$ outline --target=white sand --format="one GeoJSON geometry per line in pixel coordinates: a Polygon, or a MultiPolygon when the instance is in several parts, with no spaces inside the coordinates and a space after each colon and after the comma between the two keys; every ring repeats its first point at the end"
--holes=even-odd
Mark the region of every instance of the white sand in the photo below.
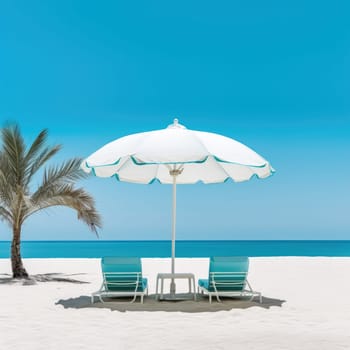
{"type": "MultiPolygon", "coordinates": [[[[0,258],[0,349],[32,350],[49,349],[221,349],[328,349],[350,349],[350,258],[288,258],[254,258],[250,260],[250,281],[254,289],[262,292],[265,299],[265,305],[229,300],[222,304],[230,310],[212,312],[207,302],[199,302],[207,312],[126,311],[111,311],[111,308],[88,307],[88,295],[99,288],[101,278],[98,259],[24,259],[25,266],[31,275],[54,273],[51,277],[69,278],[89,282],[84,284],[59,281],[42,282],[32,285],[24,285],[20,282],[10,283],[10,262],[0,258]]],[[[143,273],[149,278],[150,292],[154,293],[156,272],[169,271],[170,265],[168,259],[143,259],[143,273]]],[[[177,271],[194,272],[197,278],[207,277],[208,259],[177,259],[177,271]]],[[[171,304],[171,308],[194,310],[193,302],[171,304]]],[[[112,305],[121,305],[127,309],[131,305],[123,301],[112,305]]],[[[177,283],[179,291],[186,287],[183,283],[177,283]]],[[[166,303],[160,303],[160,308],[169,309],[166,303]]],[[[146,299],[145,307],[153,307],[146,299]]],[[[215,301],[212,305],[214,311],[218,308],[215,301]]],[[[142,309],[137,302],[136,308],[142,309]]]]}

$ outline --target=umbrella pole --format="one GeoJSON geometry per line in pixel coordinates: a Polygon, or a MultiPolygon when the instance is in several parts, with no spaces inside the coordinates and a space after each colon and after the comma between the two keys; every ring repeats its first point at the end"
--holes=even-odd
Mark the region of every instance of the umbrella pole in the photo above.
{"type": "MultiPolygon", "coordinates": [[[[172,251],[171,270],[171,274],[175,274],[175,249],[176,229],[176,178],[178,174],[175,170],[171,174],[173,177],[173,195],[172,216],[172,251]]],[[[170,293],[173,297],[174,296],[176,291],[176,287],[174,279],[171,279],[170,288],[170,293]]]]}
{"type": "MultiPolygon", "coordinates": [[[[173,195],[172,216],[172,251],[171,270],[171,274],[173,274],[174,276],[175,270],[175,250],[176,228],[176,188],[177,176],[181,174],[183,170],[183,168],[182,167],[178,168],[177,169],[175,165],[174,168],[169,171],[170,175],[173,177],[173,195]]],[[[175,283],[174,278],[171,279],[170,288],[170,293],[172,298],[175,298],[176,287],[175,283]]]]}

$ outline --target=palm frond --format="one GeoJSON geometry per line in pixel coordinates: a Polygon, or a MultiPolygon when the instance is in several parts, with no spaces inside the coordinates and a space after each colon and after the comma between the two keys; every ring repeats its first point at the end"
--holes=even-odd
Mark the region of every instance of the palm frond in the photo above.
{"type": "Polygon", "coordinates": [[[38,155],[45,144],[47,140],[48,130],[44,128],[38,135],[26,153],[25,158],[26,163],[30,164],[34,162],[37,156],[38,155]]]}
{"type": "Polygon", "coordinates": [[[86,173],[81,170],[80,165],[83,159],[78,158],[74,158],[65,162],[61,165],[48,168],[44,175],[44,183],[67,182],[73,182],[87,177],[86,173]]]}
{"type": "Polygon", "coordinates": [[[34,202],[39,201],[42,196],[46,197],[45,196],[55,190],[57,185],[60,185],[72,183],[80,179],[86,178],[87,174],[83,172],[80,168],[81,160],[80,158],[75,158],[65,162],[59,166],[53,166],[45,170],[42,183],[36,191],[32,196],[32,199],[34,202]]]}
{"type": "Polygon", "coordinates": [[[26,184],[30,182],[31,178],[40,167],[60,150],[61,146],[59,145],[52,147],[45,147],[46,141],[47,143],[48,130],[44,128],[38,135],[29,148],[24,157],[26,184]]]}
{"type": "Polygon", "coordinates": [[[12,215],[5,207],[1,206],[0,206],[0,220],[2,220],[11,225],[13,219],[12,215]]]}
{"type": "Polygon", "coordinates": [[[38,196],[34,198],[32,196],[32,208],[28,210],[22,221],[24,220],[29,216],[38,211],[44,209],[55,206],[62,206],[69,207],[76,210],[79,221],[80,220],[87,224],[91,230],[97,233],[96,228],[101,226],[101,218],[95,208],[94,200],[83,188],[75,188],[73,184],[52,185],[45,193],[43,192],[38,196]]]}
{"type": "Polygon", "coordinates": [[[26,184],[29,184],[34,174],[50,159],[61,149],[61,145],[57,145],[52,147],[47,147],[38,154],[35,158],[30,161],[30,164],[27,165],[26,172],[26,184]]]}
{"type": "Polygon", "coordinates": [[[78,219],[84,221],[95,233],[97,227],[101,227],[101,219],[99,214],[96,210],[93,198],[83,188],[75,188],[75,182],[89,176],[80,169],[81,159],[75,158],[67,161],[60,165],[48,167],[44,172],[42,183],[33,194],[29,194],[29,184],[34,174],[50,159],[60,150],[61,146],[45,146],[47,138],[47,129],[41,131],[28,149],[26,147],[18,125],[4,127],[1,131],[2,145],[0,152],[0,218],[13,226],[20,227],[27,218],[36,211],[54,206],[65,206],[74,209],[77,213],[78,219]]]}
{"type": "Polygon", "coordinates": [[[12,204],[14,195],[14,188],[10,183],[8,180],[9,176],[9,168],[6,159],[0,151],[0,203],[5,206],[9,208],[12,204]]]}
{"type": "Polygon", "coordinates": [[[12,176],[7,179],[11,183],[22,184],[23,182],[25,171],[24,157],[25,151],[25,145],[24,140],[17,125],[5,127],[1,131],[1,136],[3,144],[2,151],[4,157],[6,157],[9,170],[11,172],[12,176]]]}

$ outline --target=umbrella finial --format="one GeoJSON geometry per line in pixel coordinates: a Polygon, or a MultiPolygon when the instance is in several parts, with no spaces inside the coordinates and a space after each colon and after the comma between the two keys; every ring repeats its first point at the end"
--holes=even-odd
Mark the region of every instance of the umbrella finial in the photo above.
{"type": "Polygon", "coordinates": [[[174,118],[173,123],[174,124],[170,124],[168,127],[168,128],[175,129],[186,129],[186,127],[180,124],[179,123],[178,118],[174,118]]]}

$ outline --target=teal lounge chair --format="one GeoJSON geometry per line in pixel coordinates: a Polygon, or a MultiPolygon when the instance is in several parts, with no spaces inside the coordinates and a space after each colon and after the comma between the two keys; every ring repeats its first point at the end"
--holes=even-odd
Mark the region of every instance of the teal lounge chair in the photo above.
{"type": "Polygon", "coordinates": [[[147,279],[142,277],[141,259],[137,257],[103,257],[101,260],[102,273],[103,277],[103,282],[101,288],[96,292],[92,293],[91,298],[91,302],[94,303],[94,297],[98,296],[101,302],[104,302],[102,297],[111,297],[132,296],[133,298],[131,302],[134,302],[139,295],[141,303],[143,303],[143,298],[145,294],[148,295],[148,286],[147,279]]]}
{"type": "Polygon", "coordinates": [[[199,279],[198,284],[198,293],[208,294],[210,304],[212,301],[212,296],[215,295],[219,303],[220,301],[219,296],[227,296],[231,297],[238,296],[249,296],[251,301],[255,296],[259,297],[259,302],[262,303],[262,298],[261,293],[253,291],[247,279],[249,261],[247,257],[210,257],[209,275],[209,279],[199,279]]]}

